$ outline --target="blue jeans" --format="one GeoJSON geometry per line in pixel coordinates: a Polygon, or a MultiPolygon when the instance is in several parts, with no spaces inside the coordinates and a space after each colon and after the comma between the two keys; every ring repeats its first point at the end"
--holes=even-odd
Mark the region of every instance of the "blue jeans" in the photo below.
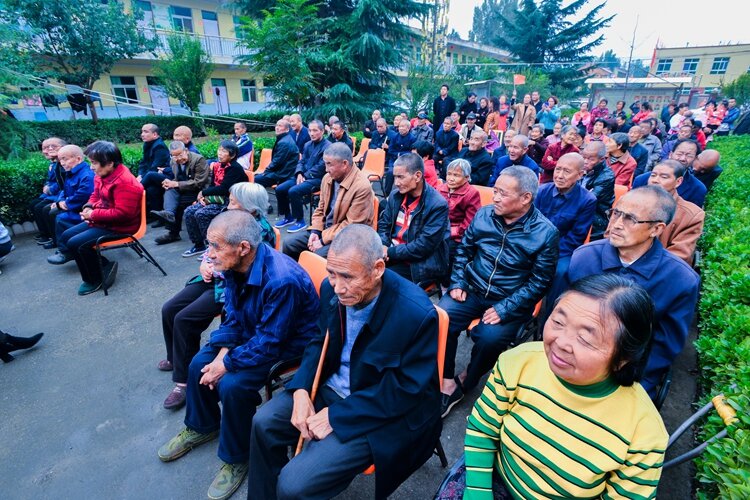
{"type": "Polygon", "coordinates": [[[304,196],[309,196],[320,188],[321,183],[321,179],[314,179],[306,180],[299,184],[296,183],[296,177],[279,184],[276,188],[276,193],[278,205],[278,213],[281,215],[289,215],[296,220],[304,220],[303,201],[304,196]]]}
{"type": "Polygon", "coordinates": [[[226,373],[220,380],[217,387],[213,389],[199,383],[203,374],[200,369],[213,361],[220,349],[207,345],[195,355],[190,363],[188,371],[185,426],[200,433],[209,433],[220,429],[218,457],[226,463],[234,464],[248,462],[251,425],[257,407],[261,402],[259,391],[263,386],[270,370],[272,363],[226,373]],[[219,402],[223,404],[219,410],[219,402]]]}
{"type": "MultiPolygon", "coordinates": [[[[60,246],[67,249],[74,257],[83,281],[90,284],[99,284],[102,280],[97,254],[93,247],[99,237],[113,235],[119,234],[109,229],[95,227],[90,227],[87,222],[81,222],[62,233],[59,242],[60,246]]],[[[102,268],[109,262],[106,258],[102,256],[102,268]]]]}

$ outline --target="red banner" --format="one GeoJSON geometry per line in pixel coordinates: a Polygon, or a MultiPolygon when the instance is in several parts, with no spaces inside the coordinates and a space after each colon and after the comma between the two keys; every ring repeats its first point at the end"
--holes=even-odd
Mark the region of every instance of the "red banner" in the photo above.
{"type": "Polygon", "coordinates": [[[524,85],[526,82],[526,76],[521,74],[514,74],[513,79],[513,84],[516,85],[524,85]]]}

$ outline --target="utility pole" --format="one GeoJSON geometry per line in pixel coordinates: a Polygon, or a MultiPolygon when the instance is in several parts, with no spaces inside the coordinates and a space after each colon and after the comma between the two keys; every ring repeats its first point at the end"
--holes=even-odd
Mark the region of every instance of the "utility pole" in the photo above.
{"type": "Polygon", "coordinates": [[[637,15],[631,43],[630,48],[626,77],[626,79],[623,91],[623,100],[626,100],[626,96],[627,90],[632,68],[632,60],[638,24],[639,19],[639,15],[637,15]]]}

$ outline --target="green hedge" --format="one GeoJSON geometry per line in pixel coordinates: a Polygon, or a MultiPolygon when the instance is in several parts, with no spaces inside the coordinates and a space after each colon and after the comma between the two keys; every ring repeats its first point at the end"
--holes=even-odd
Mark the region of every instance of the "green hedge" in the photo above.
{"type": "MultiPolygon", "coordinates": [[[[721,153],[724,171],[715,183],[706,203],[706,220],[703,237],[700,243],[703,258],[701,264],[702,287],[699,305],[699,337],[696,343],[701,371],[702,403],[707,402],[712,396],[723,392],[737,411],[740,421],[738,425],[730,427],[730,436],[711,445],[697,461],[699,487],[698,498],[707,500],[715,498],[744,499],[750,498],[750,393],[750,160],[747,155],[750,145],[750,136],[720,138],[711,144],[721,153]]],[[[700,433],[703,439],[715,435],[724,425],[715,414],[709,420],[700,433]]]]}

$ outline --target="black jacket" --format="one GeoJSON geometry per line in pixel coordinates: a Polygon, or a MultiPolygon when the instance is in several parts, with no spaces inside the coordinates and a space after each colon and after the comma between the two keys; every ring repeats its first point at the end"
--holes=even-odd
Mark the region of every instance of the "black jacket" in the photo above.
{"type": "Polygon", "coordinates": [[[302,157],[299,161],[294,175],[302,174],[306,180],[317,179],[322,179],[326,172],[323,157],[325,150],[332,144],[323,137],[317,143],[311,140],[306,143],[303,149],[302,157]]]}
{"type": "Polygon", "coordinates": [[[478,211],[464,235],[462,243],[458,246],[451,278],[450,289],[461,289],[495,301],[494,308],[502,320],[521,319],[530,316],[536,304],[548,291],[555,274],[559,251],[558,245],[559,235],[557,228],[533,205],[524,220],[509,227],[505,226],[500,216],[494,215],[494,206],[485,206],[478,211]]]}
{"type": "Polygon", "coordinates": [[[292,177],[299,161],[299,152],[296,142],[290,133],[286,132],[276,136],[278,137],[273,147],[271,163],[268,166],[264,174],[272,174],[281,181],[286,180],[292,177]]]}
{"type": "Polygon", "coordinates": [[[377,127],[376,126],[376,122],[370,119],[365,122],[363,128],[363,136],[366,138],[371,138],[376,131],[377,127]]]}
{"type": "Polygon", "coordinates": [[[469,147],[464,147],[458,155],[458,158],[463,158],[470,162],[471,166],[471,176],[472,184],[484,186],[488,184],[491,175],[494,168],[495,163],[489,153],[483,148],[477,151],[470,151],[469,147]]]}
{"type": "Polygon", "coordinates": [[[225,169],[224,176],[220,184],[204,188],[202,191],[203,196],[207,196],[211,195],[218,196],[223,196],[228,202],[229,188],[233,185],[240,182],[247,182],[248,178],[242,166],[233,159],[228,166],[224,167],[225,169]]]}
{"type": "Polygon", "coordinates": [[[332,133],[328,136],[327,140],[332,143],[341,142],[345,143],[349,148],[353,152],[354,147],[352,139],[349,137],[346,131],[345,130],[341,138],[342,139],[336,139],[332,133]]]}
{"type": "Polygon", "coordinates": [[[596,209],[591,232],[591,240],[601,239],[608,224],[608,219],[605,212],[611,208],[614,202],[615,197],[614,192],[615,176],[613,171],[603,162],[601,162],[594,167],[589,175],[584,176],[582,181],[586,189],[594,194],[597,199],[596,209]]]}
{"type": "Polygon", "coordinates": [[[448,248],[447,241],[450,236],[450,228],[448,214],[448,204],[438,191],[425,183],[423,192],[417,207],[411,217],[405,244],[393,245],[392,239],[398,214],[405,196],[394,190],[388,198],[378,224],[378,232],[384,245],[388,247],[388,259],[397,262],[406,262],[410,264],[412,279],[415,283],[442,278],[449,273],[448,248]]]}
{"type": "MultiPolygon", "coordinates": [[[[354,342],[350,362],[350,396],[334,403],[328,408],[330,424],[337,438],[344,442],[360,436],[366,436],[372,452],[376,469],[376,498],[386,498],[430,457],[441,431],[439,382],[437,368],[438,315],[424,291],[387,269],[382,278],[382,288],[369,319],[354,342]]],[[[346,324],[346,310],[339,302],[326,278],[321,287],[321,314],[319,323],[321,332],[329,331],[329,343],[319,384],[324,385],[340,366],[344,335],[340,326],[346,324]]],[[[291,391],[302,389],[311,390],[321,352],[325,332],[308,343],[300,368],[286,388],[291,391]]]]}
{"type": "Polygon", "coordinates": [[[158,168],[165,168],[169,166],[171,157],[170,156],[169,151],[163,140],[160,137],[150,142],[144,142],[143,147],[143,156],[138,166],[138,175],[143,176],[149,172],[156,172],[158,168]]]}
{"type": "Polygon", "coordinates": [[[458,154],[458,144],[460,137],[458,133],[454,130],[450,130],[449,132],[445,132],[444,128],[441,126],[435,134],[435,156],[440,157],[453,157],[458,154]],[[438,153],[439,150],[443,150],[443,154],[438,153]]]}
{"type": "Polygon", "coordinates": [[[460,117],[459,120],[461,124],[465,123],[467,115],[470,113],[477,113],[479,108],[478,102],[470,103],[467,98],[461,105],[459,109],[459,113],[460,117]]]}
{"type": "Polygon", "coordinates": [[[456,102],[449,94],[444,100],[438,95],[433,102],[433,118],[432,123],[434,123],[436,127],[441,127],[445,118],[450,116],[456,109],[456,102]]]}

